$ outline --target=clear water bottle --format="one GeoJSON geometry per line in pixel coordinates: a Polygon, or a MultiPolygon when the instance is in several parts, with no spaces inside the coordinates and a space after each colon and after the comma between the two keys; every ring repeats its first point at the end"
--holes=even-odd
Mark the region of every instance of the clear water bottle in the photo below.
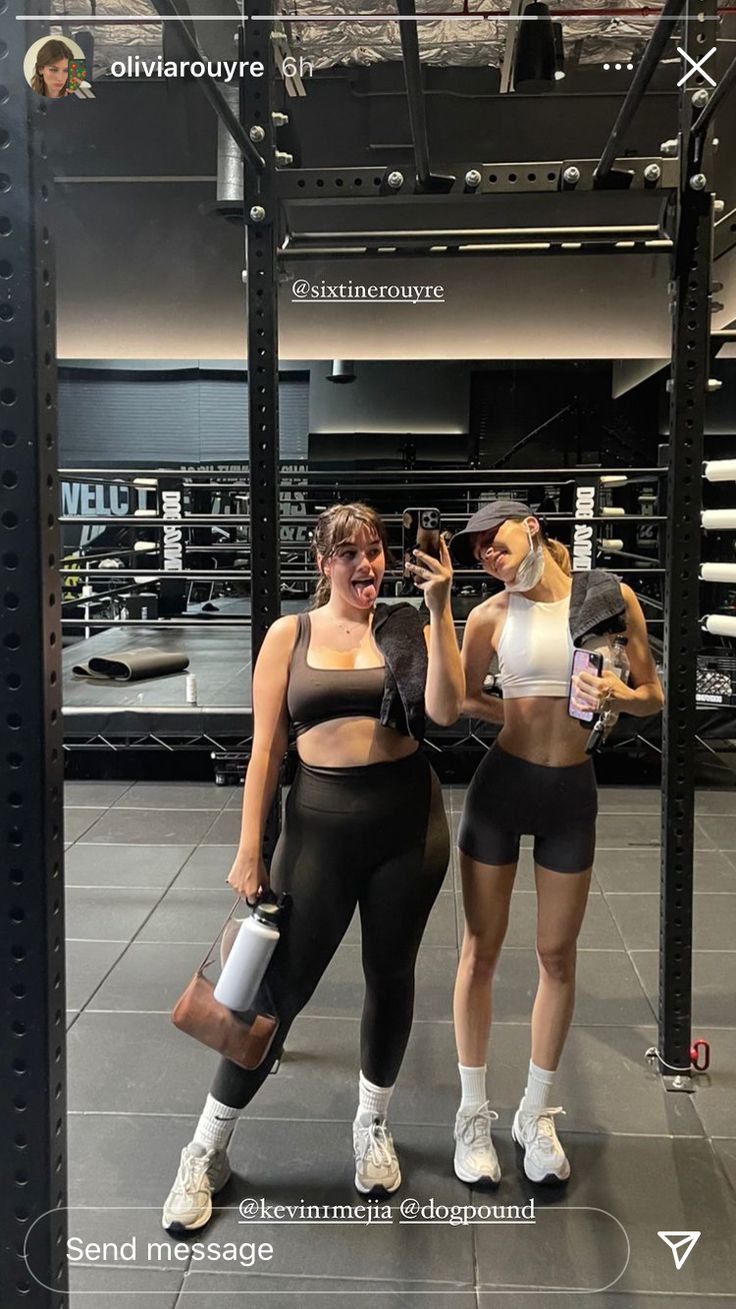
{"type": "MultiPolygon", "coordinates": [[[[608,648],[603,651],[603,671],[611,671],[621,678],[624,684],[628,684],[630,676],[630,665],[626,648],[628,641],[627,637],[620,635],[609,641],[608,648]]],[[[586,752],[591,754],[600,750],[612,729],[618,721],[619,711],[609,706],[603,708],[597,719],[586,744],[586,752]]]]}
{"type": "Polygon", "coordinates": [[[623,636],[616,636],[614,640],[610,658],[612,671],[616,672],[626,686],[628,684],[630,676],[630,665],[627,652],[628,638],[623,636]]]}
{"type": "Polygon", "coordinates": [[[250,916],[244,920],[236,937],[214,990],[214,999],[236,1012],[246,1011],[253,1006],[271,957],[280,937],[280,922],[283,906],[276,903],[264,902],[256,906],[250,916]]]}

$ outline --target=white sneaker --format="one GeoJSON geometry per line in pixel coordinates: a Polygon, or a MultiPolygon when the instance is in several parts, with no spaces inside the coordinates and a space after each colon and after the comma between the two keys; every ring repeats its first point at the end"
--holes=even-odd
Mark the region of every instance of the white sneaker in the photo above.
{"type": "Polygon", "coordinates": [[[353,1144],[356,1168],[355,1185],[358,1191],[365,1195],[378,1195],[395,1192],[401,1184],[401,1173],[391,1133],[385,1120],[376,1115],[366,1117],[366,1122],[361,1121],[360,1115],[353,1123],[353,1144]]]}
{"type": "Polygon", "coordinates": [[[567,1181],[572,1169],[556,1134],[553,1116],[566,1111],[560,1107],[522,1112],[520,1106],[515,1115],[512,1127],[512,1136],[516,1143],[524,1149],[524,1172],[529,1180],[536,1183],[551,1183],[567,1181]]]}
{"type": "Polygon", "coordinates": [[[163,1207],[162,1225],[168,1232],[179,1233],[200,1229],[210,1220],[212,1213],[212,1196],[224,1187],[232,1174],[226,1150],[208,1149],[196,1141],[192,1141],[182,1150],[179,1168],[174,1183],[163,1207]]]}
{"type": "Polygon", "coordinates": [[[479,1108],[470,1111],[459,1109],[456,1118],[454,1132],[455,1143],[454,1170],[457,1177],[464,1182],[498,1185],[501,1175],[499,1163],[491,1137],[491,1123],[499,1118],[486,1101],[479,1108]]]}

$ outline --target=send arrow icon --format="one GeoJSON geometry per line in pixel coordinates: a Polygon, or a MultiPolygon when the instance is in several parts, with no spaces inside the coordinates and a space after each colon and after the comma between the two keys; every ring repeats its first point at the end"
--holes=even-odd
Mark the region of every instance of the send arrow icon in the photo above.
{"type": "Polygon", "coordinates": [[[677,1270],[680,1270],[692,1251],[701,1235],[701,1231],[692,1231],[688,1232],[678,1231],[667,1232],[663,1231],[658,1231],[657,1235],[670,1247],[677,1270]]]}

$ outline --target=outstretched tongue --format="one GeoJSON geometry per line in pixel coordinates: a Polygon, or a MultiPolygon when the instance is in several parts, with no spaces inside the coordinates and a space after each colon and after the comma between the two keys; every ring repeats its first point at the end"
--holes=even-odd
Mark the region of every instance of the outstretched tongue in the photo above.
{"type": "Polygon", "coordinates": [[[374,582],[370,579],[355,581],[353,587],[357,594],[361,599],[373,602],[376,598],[376,590],[374,582]]]}

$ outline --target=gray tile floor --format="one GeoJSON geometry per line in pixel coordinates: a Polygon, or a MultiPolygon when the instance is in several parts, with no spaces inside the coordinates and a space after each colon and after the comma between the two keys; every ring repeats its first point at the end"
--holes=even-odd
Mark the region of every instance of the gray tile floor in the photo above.
{"type": "MultiPolygon", "coordinates": [[[[536,1193],[522,1174],[509,1133],[529,1057],[529,1013],[536,983],[535,907],[530,850],[524,851],[496,991],[489,1080],[504,1180],[494,1196],[465,1188],[452,1173],[452,1124],[458,1094],[450,999],[463,921],[456,857],[432,915],[419,959],[415,1024],[391,1114],[405,1180],[390,1214],[366,1228],[269,1221],[244,1226],[237,1207],[248,1197],[270,1204],[351,1205],[359,1200],[352,1188],[350,1127],[355,1105],[361,988],[359,934],[355,921],[310,1004],[291,1032],[283,1065],[245,1112],[231,1150],[235,1171],[197,1253],[193,1243],[147,1248],[166,1239],[158,1216],[184,1141],[188,1140],[212,1076],[214,1057],[172,1028],[168,1013],[233,901],[225,882],[238,836],[238,795],[211,785],[86,782],[66,786],[70,1199],[72,1235],[119,1242],[118,1258],[72,1268],[72,1308],[201,1309],[248,1305],[291,1309],[297,1296],[332,1306],[417,1306],[559,1308],[563,1294],[609,1309],[653,1309],[661,1304],[736,1306],[736,793],[710,792],[698,795],[694,961],[694,1034],[712,1042],[712,1066],[691,1096],[665,1092],[644,1054],[656,1040],[659,793],[614,787],[601,792],[600,840],[590,904],[581,936],[576,1011],[557,1083],[573,1177],[564,1194],[536,1193]],[[463,1223],[440,1206],[528,1204],[535,1200],[535,1221],[463,1223]],[[681,1271],[657,1232],[701,1231],[703,1235],[681,1271]],[[401,1198],[434,1206],[435,1222],[417,1222],[397,1209],[401,1198]],[[246,1242],[274,1250],[253,1258],[246,1242]]],[[[455,831],[464,790],[446,788],[445,804],[455,831]]]]}

